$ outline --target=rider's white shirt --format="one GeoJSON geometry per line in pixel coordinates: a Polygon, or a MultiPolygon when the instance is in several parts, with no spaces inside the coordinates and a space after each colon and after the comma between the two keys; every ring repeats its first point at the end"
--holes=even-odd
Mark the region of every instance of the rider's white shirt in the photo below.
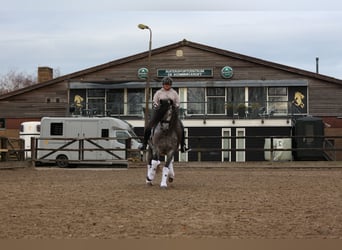
{"type": "Polygon", "coordinates": [[[172,88],[168,90],[166,90],[163,88],[162,88],[156,92],[153,98],[153,106],[154,108],[158,108],[160,103],[160,100],[167,99],[171,99],[173,102],[173,106],[177,108],[179,108],[180,104],[180,99],[178,93],[172,88]]]}

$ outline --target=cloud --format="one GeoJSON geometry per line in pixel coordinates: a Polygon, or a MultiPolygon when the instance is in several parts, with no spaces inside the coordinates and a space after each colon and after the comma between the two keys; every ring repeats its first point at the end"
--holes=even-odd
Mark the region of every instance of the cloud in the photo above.
{"type": "MultiPolygon", "coordinates": [[[[277,11],[271,11],[275,1],[199,1],[175,1],[153,3],[149,1],[125,1],[118,7],[116,1],[99,1],[95,4],[91,1],[60,1],[56,2],[42,1],[21,1],[13,0],[5,3],[0,11],[0,74],[14,68],[24,69],[23,71],[36,72],[37,66],[48,66],[60,68],[61,73],[65,74],[148,50],[148,32],[137,28],[138,23],[144,23],[150,26],[153,32],[153,49],[186,39],[195,42],[275,62],[308,70],[315,70],[315,58],[320,57],[321,65],[321,73],[342,78],[341,68],[342,52],[340,47],[342,22],[342,11],[283,11],[285,4],[289,9],[298,4],[300,10],[304,1],[293,1],[281,2],[277,11]],[[122,10],[134,4],[133,10],[122,10]],[[257,11],[259,7],[269,10],[257,11]],[[237,11],[240,7],[244,11],[237,11]]],[[[326,1],[324,6],[340,6],[339,1],[326,1]]],[[[316,6],[310,2],[307,6],[316,6]]]]}

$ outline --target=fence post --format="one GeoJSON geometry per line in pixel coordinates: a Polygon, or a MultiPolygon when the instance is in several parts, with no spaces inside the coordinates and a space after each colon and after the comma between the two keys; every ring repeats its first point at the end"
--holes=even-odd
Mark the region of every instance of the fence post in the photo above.
{"type": "Polygon", "coordinates": [[[20,147],[19,155],[19,159],[17,160],[22,161],[26,160],[25,159],[25,151],[26,153],[25,148],[25,141],[23,139],[19,139],[19,149],[20,147]]]}
{"type": "Polygon", "coordinates": [[[29,138],[32,140],[30,140],[31,150],[31,159],[32,165],[34,168],[35,164],[35,163],[37,159],[37,143],[38,139],[34,137],[29,138]]]}
{"type": "Polygon", "coordinates": [[[132,145],[131,140],[132,140],[131,138],[127,138],[125,141],[125,159],[128,160],[126,159],[130,158],[131,154],[129,153],[131,153],[130,148],[131,150],[131,143],[132,145]]]}
{"type": "Polygon", "coordinates": [[[274,148],[273,141],[273,137],[270,137],[270,154],[271,162],[273,162],[274,155],[273,154],[273,146],[274,148]]]}

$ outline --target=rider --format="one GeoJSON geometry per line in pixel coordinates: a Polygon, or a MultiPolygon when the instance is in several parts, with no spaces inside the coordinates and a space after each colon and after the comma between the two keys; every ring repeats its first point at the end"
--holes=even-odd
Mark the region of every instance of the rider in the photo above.
{"type": "MultiPolygon", "coordinates": [[[[162,79],[162,88],[158,90],[155,94],[153,98],[153,109],[158,111],[160,103],[160,100],[167,99],[168,99],[172,100],[173,104],[173,106],[176,108],[177,112],[180,106],[180,98],[178,94],[172,87],[172,82],[173,82],[172,78],[167,76],[162,79]]],[[[145,129],[143,143],[140,148],[142,150],[146,149],[149,137],[150,137],[152,128],[157,125],[156,114],[155,116],[155,111],[149,123],[145,129]]],[[[180,124],[182,129],[181,148],[181,152],[186,152],[190,150],[185,144],[185,136],[184,127],[181,121],[180,120],[180,124]]]]}

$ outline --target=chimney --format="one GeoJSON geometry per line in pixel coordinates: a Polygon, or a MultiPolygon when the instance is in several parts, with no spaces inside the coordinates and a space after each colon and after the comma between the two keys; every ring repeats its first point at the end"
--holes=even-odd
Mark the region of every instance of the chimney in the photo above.
{"type": "Polygon", "coordinates": [[[49,67],[38,67],[38,83],[39,83],[51,80],[53,79],[53,69],[49,67]]]}
{"type": "Polygon", "coordinates": [[[316,73],[319,74],[319,57],[316,57],[316,73]]]}

